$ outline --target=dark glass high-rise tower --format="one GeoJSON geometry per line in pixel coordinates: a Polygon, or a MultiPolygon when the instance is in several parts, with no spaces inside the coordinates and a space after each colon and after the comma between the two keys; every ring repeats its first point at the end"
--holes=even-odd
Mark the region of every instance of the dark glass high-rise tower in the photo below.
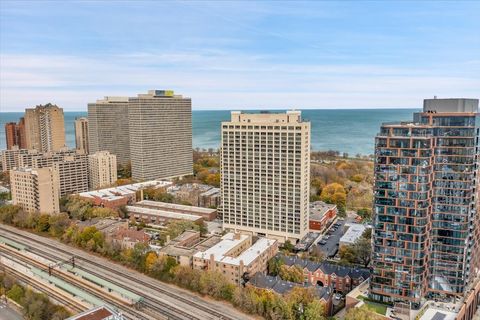
{"type": "Polygon", "coordinates": [[[407,302],[413,308],[419,307],[425,299],[432,298],[461,297],[468,287],[469,282],[479,274],[479,251],[480,231],[479,202],[479,129],[478,99],[426,99],[422,111],[414,114],[414,122],[388,123],[383,124],[375,142],[375,164],[373,258],[374,273],[371,279],[370,292],[371,298],[385,302],[407,302]]]}

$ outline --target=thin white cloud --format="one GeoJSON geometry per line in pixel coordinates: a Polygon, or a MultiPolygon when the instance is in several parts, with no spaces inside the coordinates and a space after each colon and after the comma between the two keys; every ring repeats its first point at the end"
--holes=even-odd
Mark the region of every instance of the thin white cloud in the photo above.
{"type": "Polygon", "coordinates": [[[272,63],[267,56],[254,56],[222,51],[196,53],[186,52],[157,54],[137,52],[122,55],[81,57],[62,55],[0,55],[0,111],[20,111],[29,106],[52,101],[62,106],[67,110],[85,110],[87,103],[107,95],[133,95],[154,88],[170,88],[193,99],[194,108],[201,109],[232,108],[244,109],[261,107],[270,108],[365,108],[388,107],[418,107],[423,98],[435,95],[479,97],[480,79],[460,74],[455,76],[442,74],[441,69],[435,72],[419,69],[408,69],[378,65],[347,64],[323,65],[272,63]]]}

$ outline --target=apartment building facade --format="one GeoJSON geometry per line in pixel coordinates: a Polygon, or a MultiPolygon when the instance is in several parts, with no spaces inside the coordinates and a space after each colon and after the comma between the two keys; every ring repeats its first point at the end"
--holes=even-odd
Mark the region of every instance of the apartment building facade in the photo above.
{"type": "Polygon", "coordinates": [[[88,119],[84,117],[79,117],[81,118],[76,118],[74,124],[75,132],[75,136],[76,150],[80,153],[88,154],[89,152],[89,147],[88,126],[88,119]]]}
{"type": "Polygon", "coordinates": [[[478,99],[425,99],[422,112],[414,114],[414,122],[384,123],[375,141],[375,162],[373,260],[374,272],[371,279],[370,297],[379,301],[408,303],[411,308],[419,308],[426,298],[441,299],[454,296],[459,299],[468,289],[469,283],[478,276],[480,227],[479,204],[479,136],[480,119],[478,113],[478,99]]]}
{"type": "Polygon", "coordinates": [[[191,107],[191,99],[178,95],[169,90],[151,90],[146,94],[139,94],[135,97],[108,97],[88,105],[89,136],[90,152],[107,151],[116,155],[118,164],[125,165],[131,163],[133,179],[141,181],[189,175],[193,173],[191,107]]]}
{"type": "Polygon", "coordinates": [[[40,152],[36,150],[29,150],[14,148],[15,149],[2,151],[2,162],[4,170],[10,170],[14,168],[31,168],[35,169],[51,167],[57,171],[59,177],[60,197],[70,194],[84,192],[88,191],[89,183],[88,156],[84,154],[78,154],[75,150],[63,149],[57,152],[40,152]]]}
{"type": "Polygon", "coordinates": [[[308,231],[310,171],[310,123],[302,120],[300,111],[288,111],[282,114],[246,114],[232,111],[230,122],[222,122],[221,153],[221,185],[223,225],[224,229],[248,233],[276,239],[282,243],[288,240],[295,241],[304,237],[308,231]]]}
{"type": "Polygon", "coordinates": [[[5,130],[6,142],[7,150],[9,150],[16,146],[20,149],[26,149],[25,125],[25,121],[23,116],[18,123],[18,124],[14,122],[10,122],[5,124],[5,130]]]}
{"type": "Polygon", "coordinates": [[[111,186],[114,184],[117,179],[117,163],[115,155],[111,154],[107,151],[103,151],[101,152],[97,152],[88,156],[89,172],[89,189],[98,189],[111,186]]]}
{"type": "Polygon", "coordinates": [[[272,239],[260,238],[252,245],[252,236],[238,233],[228,233],[223,236],[221,241],[204,251],[199,251],[193,255],[193,268],[200,270],[208,270],[220,272],[232,283],[240,285],[252,277],[258,272],[266,272],[268,261],[278,253],[278,241],[272,239]]]}
{"type": "Polygon", "coordinates": [[[25,168],[14,169],[10,171],[10,177],[12,198],[13,204],[21,206],[26,212],[39,212],[49,214],[60,213],[59,204],[59,179],[58,172],[49,166],[48,168],[41,168],[37,169],[25,168]]]}
{"type": "Polygon", "coordinates": [[[140,181],[189,175],[193,174],[191,99],[179,95],[175,95],[173,91],[165,90],[151,90],[146,94],[140,94],[136,97],[129,98],[129,120],[130,148],[133,179],[140,181]]]}
{"type": "Polygon", "coordinates": [[[27,149],[33,149],[42,152],[53,152],[58,151],[65,147],[65,134],[63,109],[49,103],[45,105],[39,105],[34,108],[29,108],[25,110],[25,141],[27,149]]]}
{"type": "Polygon", "coordinates": [[[129,129],[128,106],[128,97],[106,97],[88,105],[88,132],[89,152],[94,153],[100,151],[107,151],[117,156],[117,164],[126,165],[130,162],[130,140],[129,129]]]}

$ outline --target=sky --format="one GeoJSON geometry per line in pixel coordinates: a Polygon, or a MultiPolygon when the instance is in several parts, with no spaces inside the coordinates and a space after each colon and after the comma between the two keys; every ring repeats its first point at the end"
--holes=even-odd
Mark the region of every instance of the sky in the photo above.
{"type": "Polygon", "coordinates": [[[105,96],[133,96],[151,89],[172,89],[178,94],[191,97],[194,110],[313,108],[419,108],[424,98],[439,97],[461,97],[480,98],[480,1],[306,1],[241,1],[43,1],[1,0],[0,5],[0,112],[20,111],[38,104],[54,103],[69,111],[86,110],[87,104],[105,96]]]}

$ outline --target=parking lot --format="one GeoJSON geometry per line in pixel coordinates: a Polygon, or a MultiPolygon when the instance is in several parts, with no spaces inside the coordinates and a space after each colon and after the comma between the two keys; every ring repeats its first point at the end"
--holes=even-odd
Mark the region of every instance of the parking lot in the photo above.
{"type": "Polygon", "coordinates": [[[319,243],[323,240],[321,240],[317,245],[323,253],[324,252],[325,256],[329,258],[333,258],[338,251],[340,238],[344,235],[344,227],[345,221],[337,220],[338,225],[339,224],[338,228],[334,231],[331,229],[335,226],[332,224],[329,229],[323,238],[324,244],[319,243]],[[328,237],[328,239],[324,238],[328,237]]]}

